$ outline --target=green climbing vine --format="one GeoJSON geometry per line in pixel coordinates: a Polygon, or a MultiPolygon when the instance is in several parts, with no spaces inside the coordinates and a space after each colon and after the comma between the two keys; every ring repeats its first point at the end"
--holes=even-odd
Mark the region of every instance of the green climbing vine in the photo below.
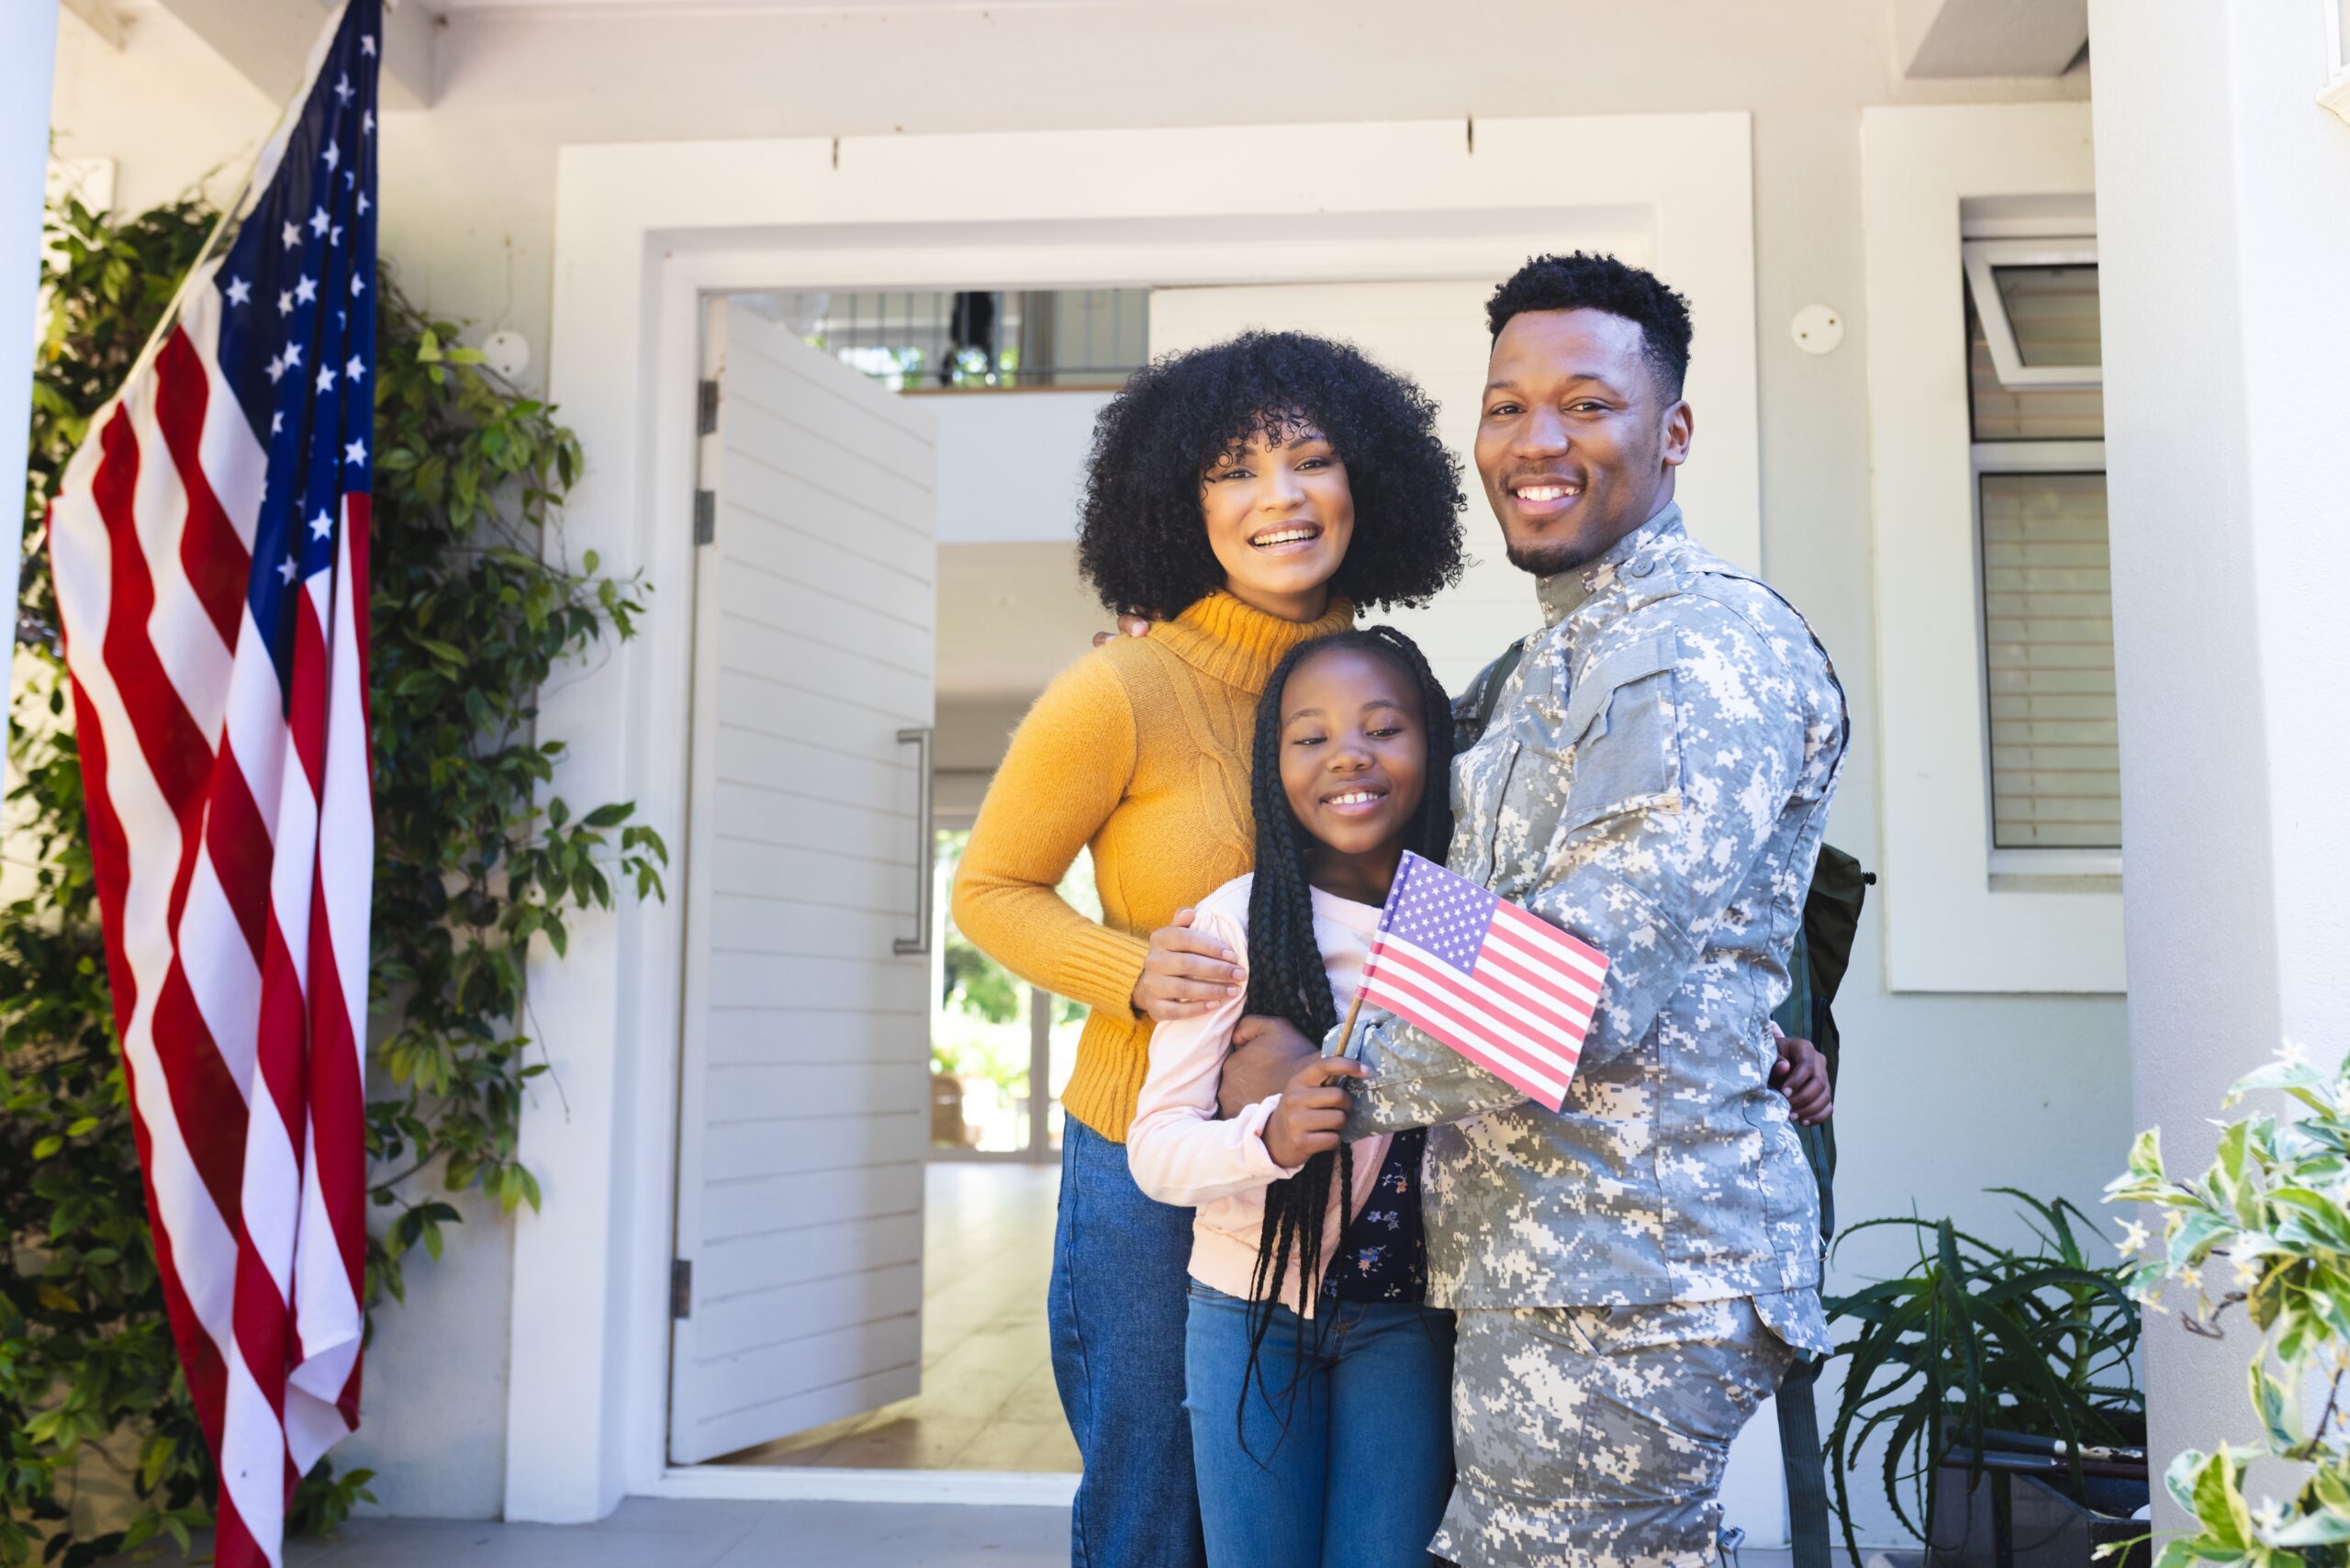
{"type": "MultiPolygon", "coordinates": [[[[574,573],[543,547],[582,464],[577,442],[547,406],[489,373],[458,330],[411,306],[387,272],[380,288],[372,544],[371,708],[377,839],[371,976],[369,1305],[399,1300],[413,1251],[438,1259],[469,1188],[509,1213],[540,1194],[516,1148],[524,1086],[543,1070],[526,1031],[524,961],[534,938],[563,953],[570,916],[625,896],[661,896],[666,849],[624,801],[576,812],[547,792],[561,747],[533,735],[538,695],[559,668],[605,638],[632,636],[644,586],[601,575],[592,553],[574,573]]],[[[0,975],[0,1565],[43,1559],[73,1568],[204,1524],[214,1475],[172,1347],[144,1206],[92,881],[79,767],[40,527],[62,471],[196,257],[217,214],[192,198],[117,221],[72,203],[50,215],[50,313],[37,364],[9,745],[17,780],[7,803],[0,975]],[[118,1506],[94,1509],[80,1495],[95,1474],[118,1506]]],[[[320,1464],[297,1495],[296,1528],[330,1526],[363,1495],[368,1474],[320,1464]]]]}

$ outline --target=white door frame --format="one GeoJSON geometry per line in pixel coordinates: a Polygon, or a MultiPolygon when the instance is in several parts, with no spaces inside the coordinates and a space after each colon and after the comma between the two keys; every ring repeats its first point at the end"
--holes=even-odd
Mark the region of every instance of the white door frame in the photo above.
{"type": "MultiPolygon", "coordinates": [[[[643,572],[655,592],[637,639],[598,653],[545,694],[539,731],[567,745],[556,785],[574,804],[624,799],[682,852],[688,756],[693,425],[701,296],[728,290],[1339,281],[1500,276],[1528,253],[1640,234],[1654,268],[1691,299],[1699,339],[1688,382],[1703,442],[1680,487],[1696,533],[1738,563],[1759,564],[1760,517],[1750,127],[1741,113],[1168,129],[570,146],[558,153],[550,392],[588,459],[558,541],[572,560],[594,549],[608,572],[643,572]]],[[[663,1439],[684,902],[673,875],[670,900],[577,920],[564,962],[538,951],[530,969],[531,1025],[553,1068],[522,1119],[520,1154],[541,1179],[544,1209],[515,1228],[506,1455],[506,1518],[561,1523],[602,1518],[629,1492],[827,1495],[1009,1500],[1023,1489],[931,1474],[787,1477],[773,1472],[668,1471],[663,1439]]],[[[1472,501],[1471,538],[1494,525],[1472,501]]]]}

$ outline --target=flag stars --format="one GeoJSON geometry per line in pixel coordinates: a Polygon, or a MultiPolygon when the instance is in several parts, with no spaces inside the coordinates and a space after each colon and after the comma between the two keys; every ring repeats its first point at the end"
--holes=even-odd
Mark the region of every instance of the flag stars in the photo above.
{"type": "Polygon", "coordinates": [[[290,316],[294,306],[294,298],[291,291],[281,291],[278,302],[278,308],[281,317],[290,316]]]}
{"type": "Polygon", "coordinates": [[[330,246],[339,246],[343,233],[343,226],[338,224],[331,227],[329,241],[330,246]]]}
{"type": "Polygon", "coordinates": [[[332,521],[326,510],[322,510],[309,522],[309,527],[313,539],[323,540],[330,536],[333,526],[332,521]]]}
{"type": "Polygon", "coordinates": [[[363,111],[363,133],[371,134],[375,128],[375,118],[371,109],[363,111]]]}
{"type": "Polygon", "coordinates": [[[339,165],[341,161],[339,146],[330,140],[327,146],[322,157],[328,170],[332,173],[339,165]]]}
{"type": "Polygon", "coordinates": [[[332,390],[335,385],[335,374],[331,368],[321,366],[319,371],[316,382],[317,390],[322,393],[332,390]]]}
{"type": "Polygon", "coordinates": [[[364,440],[355,439],[344,448],[344,460],[346,464],[364,465],[367,460],[367,450],[364,440]]]}
{"type": "Polygon", "coordinates": [[[360,50],[364,56],[374,57],[377,51],[375,37],[371,34],[362,34],[360,39],[360,50]]]}
{"type": "Polygon", "coordinates": [[[317,286],[315,281],[307,274],[298,278],[294,293],[297,301],[305,304],[312,302],[317,298],[317,286]]]}
{"type": "Polygon", "coordinates": [[[360,193],[357,199],[356,209],[359,215],[363,216],[370,210],[370,202],[366,193],[360,193]]]}
{"type": "Polygon", "coordinates": [[[354,384],[364,381],[366,368],[361,358],[353,354],[347,362],[343,373],[345,378],[354,384]]]}
{"type": "Polygon", "coordinates": [[[288,367],[298,367],[302,362],[302,344],[289,342],[284,351],[284,361],[288,367]]]}
{"type": "Polygon", "coordinates": [[[346,73],[340,76],[333,90],[339,102],[347,106],[352,99],[354,93],[346,73]]]}
{"type": "Polygon", "coordinates": [[[365,286],[364,276],[356,272],[352,275],[350,291],[354,299],[364,293],[365,286]]]}
{"type": "Polygon", "coordinates": [[[267,373],[274,385],[281,380],[287,368],[282,355],[272,360],[267,367],[267,373]]]}
{"type": "Polygon", "coordinates": [[[271,434],[274,436],[283,432],[284,426],[284,414],[282,410],[274,410],[272,417],[271,434]]]}
{"type": "Polygon", "coordinates": [[[243,306],[249,302],[251,296],[251,286],[246,280],[237,277],[231,277],[225,291],[227,301],[233,306],[243,306]]]}
{"type": "Polygon", "coordinates": [[[300,242],[300,228],[296,222],[288,221],[284,226],[282,232],[283,245],[288,249],[296,248],[300,242]]]}
{"type": "Polygon", "coordinates": [[[315,235],[324,236],[330,225],[330,218],[322,206],[316,208],[308,222],[309,227],[315,235]]]}
{"type": "Polygon", "coordinates": [[[280,564],[276,569],[282,579],[286,585],[291,585],[297,573],[297,565],[295,557],[289,554],[280,564]]]}

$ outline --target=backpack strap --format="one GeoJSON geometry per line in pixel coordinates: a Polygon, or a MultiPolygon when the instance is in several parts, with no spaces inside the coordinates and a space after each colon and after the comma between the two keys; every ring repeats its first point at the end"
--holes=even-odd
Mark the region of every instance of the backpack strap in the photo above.
{"type": "Polygon", "coordinates": [[[1517,668],[1532,633],[1515,641],[1502,655],[1483,668],[1454,703],[1453,713],[1459,745],[1465,746],[1481,738],[1492,717],[1503,688],[1517,668]]]}

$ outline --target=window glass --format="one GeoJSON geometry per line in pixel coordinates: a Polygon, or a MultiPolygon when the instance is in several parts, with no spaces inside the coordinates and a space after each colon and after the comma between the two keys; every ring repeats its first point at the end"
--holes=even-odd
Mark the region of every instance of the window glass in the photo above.
{"type": "Polygon", "coordinates": [[[1098,389],[1120,387],[1147,357],[1147,288],[1013,291],[818,291],[745,297],[815,346],[897,391],[975,391],[1044,388],[1098,389]]]}
{"type": "Polygon", "coordinates": [[[2101,364],[2098,310],[2098,267],[2094,263],[1993,268],[1993,275],[2023,364],[2029,367],[2093,365],[2101,364]]]}
{"type": "Polygon", "coordinates": [[[1989,472],[1979,476],[1980,542],[1995,848],[2119,848],[2120,790],[2105,476],[2101,473],[1989,472]]]}
{"type": "Polygon", "coordinates": [[[2102,397],[2099,387],[2008,387],[1998,379],[1980,317],[1971,297],[1967,301],[1968,365],[1973,439],[1979,442],[2103,439],[2102,397]]]}

